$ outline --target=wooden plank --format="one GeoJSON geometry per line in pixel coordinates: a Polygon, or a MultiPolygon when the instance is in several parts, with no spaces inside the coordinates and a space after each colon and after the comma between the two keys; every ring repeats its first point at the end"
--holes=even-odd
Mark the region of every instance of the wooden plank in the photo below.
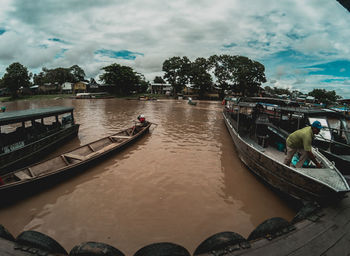
{"type": "Polygon", "coordinates": [[[88,146],[94,153],[95,151],[91,145],[89,143],[88,146]]]}
{"type": "Polygon", "coordinates": [[[69,165],[70,164],[64,155],[60,155],[62,159],[66,164],[67,165],[69,165]]]}
{"type": "Polygon", "coordinates": [[[15,175],[15,176],[21,180],[27,180],[33,178],[31,177],[26,173],[24,171],[20,171],[13,174],[15,175]]]}
{"type": "Polygon", "coordinates": [[[75,155],[76,154],[66,153],[68,154],[64,154],[64,156],[70,158],[82,161],[85,160],[85,156],[75,155]]]}
{"type": "Polygon", "coordinates": [[[350,199],[346,198],[340,202],[327,208],[323,209],[321,213],[322,217],[318,221],[314,222],[306,220],[295,224],[296,229],[290,233],[276,238],[271,241],[264,239],[251,242],[251,248],[246,250],[235,252],[229,255],[243,255],[248,256],[269,255],[287,255],[291,256],[312,255],[345,255],[349,252],[350,244],[348,241],[350,240],[350,199]]]}
{"type": "Polygon", "coordinates": [[[327,256],[328,255],[347,255],[349,254],[346,254],[350,252],[350,244],[349,242],[350,238],[350,234],[347,233],[344,237],[343,237],[332,247],[329,250],[325,252],[327,256]]]}
{"type": "Polygon", "coordinates": [[[27,167],[29,168],[27,168],[31,176],[34,177],[35,176],[31,169],[32,168],[27,167]]]}
{"type": "Polygon", "coordinates": [[[120,135],[116,135],[114,136],[110,136],[111,138],[116,139],[129,139],[132,137],[130,136],[124,136],[120,135]]]}

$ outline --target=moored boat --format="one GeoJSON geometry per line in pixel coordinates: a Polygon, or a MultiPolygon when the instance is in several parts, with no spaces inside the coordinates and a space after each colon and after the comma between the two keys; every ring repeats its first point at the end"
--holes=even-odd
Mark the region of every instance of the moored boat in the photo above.
{"type": "Polygon", "coordinates": [[[196,106],[194,105],[197,105],[197,102],[193,102],[192,99],[193,98],[188,98],[188,104],[196,106]]]}
{"type": "Polygon", "coordinates": [[[55,182],[60,178],[72,175],[78,171],[84,170],[89,165],[112,153],[121,149],[130,144],[143,135],[148,131],[151,124],[150,122],[144,120],[139,124],[135,124],[131,127],[114,134],[84,145],[60,155],[49,159],[9,173],[1,176],[0,195],[1,195],[0,200],[10,196],[28,191],[30,188],[34,188],[40,184],[51,184],[50,181],[55,182]]]}
{"type": "Polygon", "coordinates": [[[73,113],[74,108],[57,106],[57,107],[11,111],[0,113],[0,175],[29,164],[35,161],[40,157],[57,147],[61,143],[77,135],[80,125],[75,123],[73,113]]]}
{"type": "Polygon", "coordinates": [[[317,168],[310,162],[306,168],[296,168],[288,166],[283,163],[285,156],[284,150],[285,136],[271,121],[268,115],[259,109],[259,104],[255,102],[228,102],[224,109],[223,116],[226,125],[236,147],[240,158],[250,170],[271,186],[286,194],[298,199],[309,200],[314,200],[323,202],[342,198],[350,189],[348,184],[343,176],[331,162],[316,149],[313,149],[314,154],[319,162],[322,164],[322,168],[317,168]]]}
{"type": "Polygon", "coordinates": [[[271,123],[274,124],[281,134],[285,134],[285,140],[288,135],[296,130],[312,124],[315,120],[321,122],[323,128],[317,136],[316,134],[313,142],[313,146],[317,147],[321,153],[331,161],[335,163],[335,165],[340,172],[345,175],[350,175],[350,131],[348,125],[350,118],[343,113],[332,109],[296,107],[288,106],[282,102],[275,101],[274,105],[269,104],[269,99],[263,98],[251,98],[250,101],[258,103],[261,108],[261,111],[268,115],[271,123]]]}

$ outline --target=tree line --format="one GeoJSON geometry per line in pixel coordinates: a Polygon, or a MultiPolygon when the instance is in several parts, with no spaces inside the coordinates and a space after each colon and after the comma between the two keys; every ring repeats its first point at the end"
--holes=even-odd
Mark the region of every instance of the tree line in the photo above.
{"type": "MultiPolygon", "coordinates": [[[[342,98],[341,96],[337,95],[335,91],[334,90],[328,91],[324,89],[320,89],[316,88],[306,94],[310,96],[314,97],[317,102],[320,103],[327,105],[330,105],[336,102],[337,100],[342,98]]],[[[283,88],[265,86],[264,88],[266,93],[270,94],[271,95],[287,95],[292,98],[293,97],[297,97],[301,95],[302,94],[300,91],[296,90],[290,91],[289,89],[283,88]]]]}
{"type": "Polygon", "coordinates": [[[193,88],[198,91],[199,98],[203,98],[207,92],[209,92],[215,87],[219,92],[220,99],[224,97],[226,91],[231,91],[236,93],[240,93],[245,96],[251,96],[257,93],[262,83],[266,83],[265,70],[264,65],[245,56],[219,55],[213,55],[206,59],[202,57],[195,59],[192,63],[186,56],[182,57],[173,57],[164,61],[162,69],[164,72],[164,79],[174,87],[174,94],[179,93],[183,90],[184,86],[188,84],[192,84],[193,88]]]}
{"type": "MultiPolygon", "coordinates": [[[[20,63],[16,62],[8,66],[4,75],[0,80],[0,88],[6,88],[13,99],[18,97],[18,92],[21,87],[28,88],[33,84],[41,86],[47,84],[60,85],[66,82],[75,83],[81,81],[89,82],[88,80],[85,80],[85,71],[77,65],[74,65],[68,68],[62,68],[62,67],[50,69],[43,67],[41,72],[37,74],[30,73],[26,67],[20,63]]],[[[101,68],[105,72],[99,78],[104,83],[110,85],[110,92],[120,95],[128,95],[134,92],[145,92],[147,89],[149,84],[146,80],[143,74],[137,73],[130,67],[121,65],[114,63],[114,64],[101,68]]],[[[96,84],[95,79],[91,77],[90,84],[96,84]]]]}
{"type": "MultiPolygon", "coordinates": [[[[172,85],[174,96],[182,92],[185,86],[191,84],[192,88],[197,91],[200,99],[204,98],[206,94],[212,92],[213,90],[218,91],[220,98],[224,97],[226,93],[238,93],[244,96],[252,96],[257,94],[262,84],[266,82],[265,69],[264,65],[257,61],[252,60],[244,56],[235,55],[214,55],[207,58],[200,57],[192,61],[186,56],[181,57],[175,56],[167,59],[163,62],[162,69],[164,73],[163,77],[156,76],[153,82],[163,83],[167,82],[172,85]]],[[[83,69],[77,65],[66,68],[61,67],[52,69],[45,68],[45,66],[39,74],[28,73],[28,68],[17,62],[8,66],[4,75],[0,80],[0,88],[7,88],[12,97],[16,98],[20,87],[28,87],[33,84],[37,85],[52,84],[62,84],[65,82],[72,82],[85,81],[85,73],[83,69]]],[[[146,91],[150,83],[146,80],[144,75],[135,71],[130,67],[114,63],[101,69],[104,73],[99,76],[100,82],[110,85],[111,92],[117,95],[129,95],[133,93],[142,93],[146,91]]],[[[308,94],[325,103],[330,102],[335,102],[338,97],[334,91],[327,92],[323,89],[315,89],[308,94]]],[[[293,94],[287,89],[266,86],[264,91],[274,94],[293,94]]],[[[90,83],[96,83],[92,77],[90,83]]]]}

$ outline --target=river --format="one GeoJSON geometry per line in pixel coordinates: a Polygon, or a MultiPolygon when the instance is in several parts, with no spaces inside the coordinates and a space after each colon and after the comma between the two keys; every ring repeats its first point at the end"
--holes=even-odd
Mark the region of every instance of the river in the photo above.
{"type": "Polygon", "coordinates": [[[22,101],[2,103],[7,107],[7,111],[60,105],[75,107],[75,121],[81,125],[78,137],[53,152],[52,156],[114,133],[121,129],[131,126],[138,115],[144,114],[146,119],[155,123],[148,134],[136,143],[77,176],[57,185],[46,191],[21,201],[11,206],[0,209],[0,222],[15,236],[26,230],[34,230],[47,234],[59,242],[68,252],[76,245],[86,241],[93,241],[107,243],[119,249],[127,255],[133,255],[138,249],[149,244],[159,242],[170,242],[182,245],[192,253],[199,244],[210,236],[218,232],[233,231],[247,238],[254,228],[266,219],[273,217],[282,217],[290,221],[296,213],[284,201],[265,185],[260,182],[240,161],[221,115],[222,105],[218,102],[199,102],[195,107],[182,100],[143,101],[118,99],[57,99],[53,100],[22,101]]]}

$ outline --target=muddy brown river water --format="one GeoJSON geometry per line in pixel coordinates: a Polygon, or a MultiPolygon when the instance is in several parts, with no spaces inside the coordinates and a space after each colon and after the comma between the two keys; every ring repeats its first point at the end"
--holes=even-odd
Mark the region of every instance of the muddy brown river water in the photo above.
{"type": "Polygon", "coordinates": [[[42,232],[57,240],[68,251],[76,245],[86,241],[93,241],[107,243],[119,249],[127,255],[132,255],[143,246],[157,242],[170,242],[182,245],[192,253],[198,245],[208,237],[218,232],[234,231],[247,238],[251,231],[264,220],[273,217],[282,217],[290,221],[296,213],[292,208],[252,174],[239,159],[221,115],[222,105],[218,102],[199,102],[196,106],[188,105],[187,101],[173,100],[144,101],[113,99],[90,99],[84,100],[66,99],[23,101],[2,103],[7,107],[7,111],[60,105],[75,107],[75,121],[81,124],[78,137],[53,152],[51,156],[114,133],[133,124],[139,114],[144,114],[148,120],[158,124],[151,127],[150,133],[131,146],[105,160],[97,165],[85,170],[82,174],[67,180],[42,193],[33,196],[8,207],[0,209],[0,222],[15,236],[25,230],[34,230],[42,232]]]}

